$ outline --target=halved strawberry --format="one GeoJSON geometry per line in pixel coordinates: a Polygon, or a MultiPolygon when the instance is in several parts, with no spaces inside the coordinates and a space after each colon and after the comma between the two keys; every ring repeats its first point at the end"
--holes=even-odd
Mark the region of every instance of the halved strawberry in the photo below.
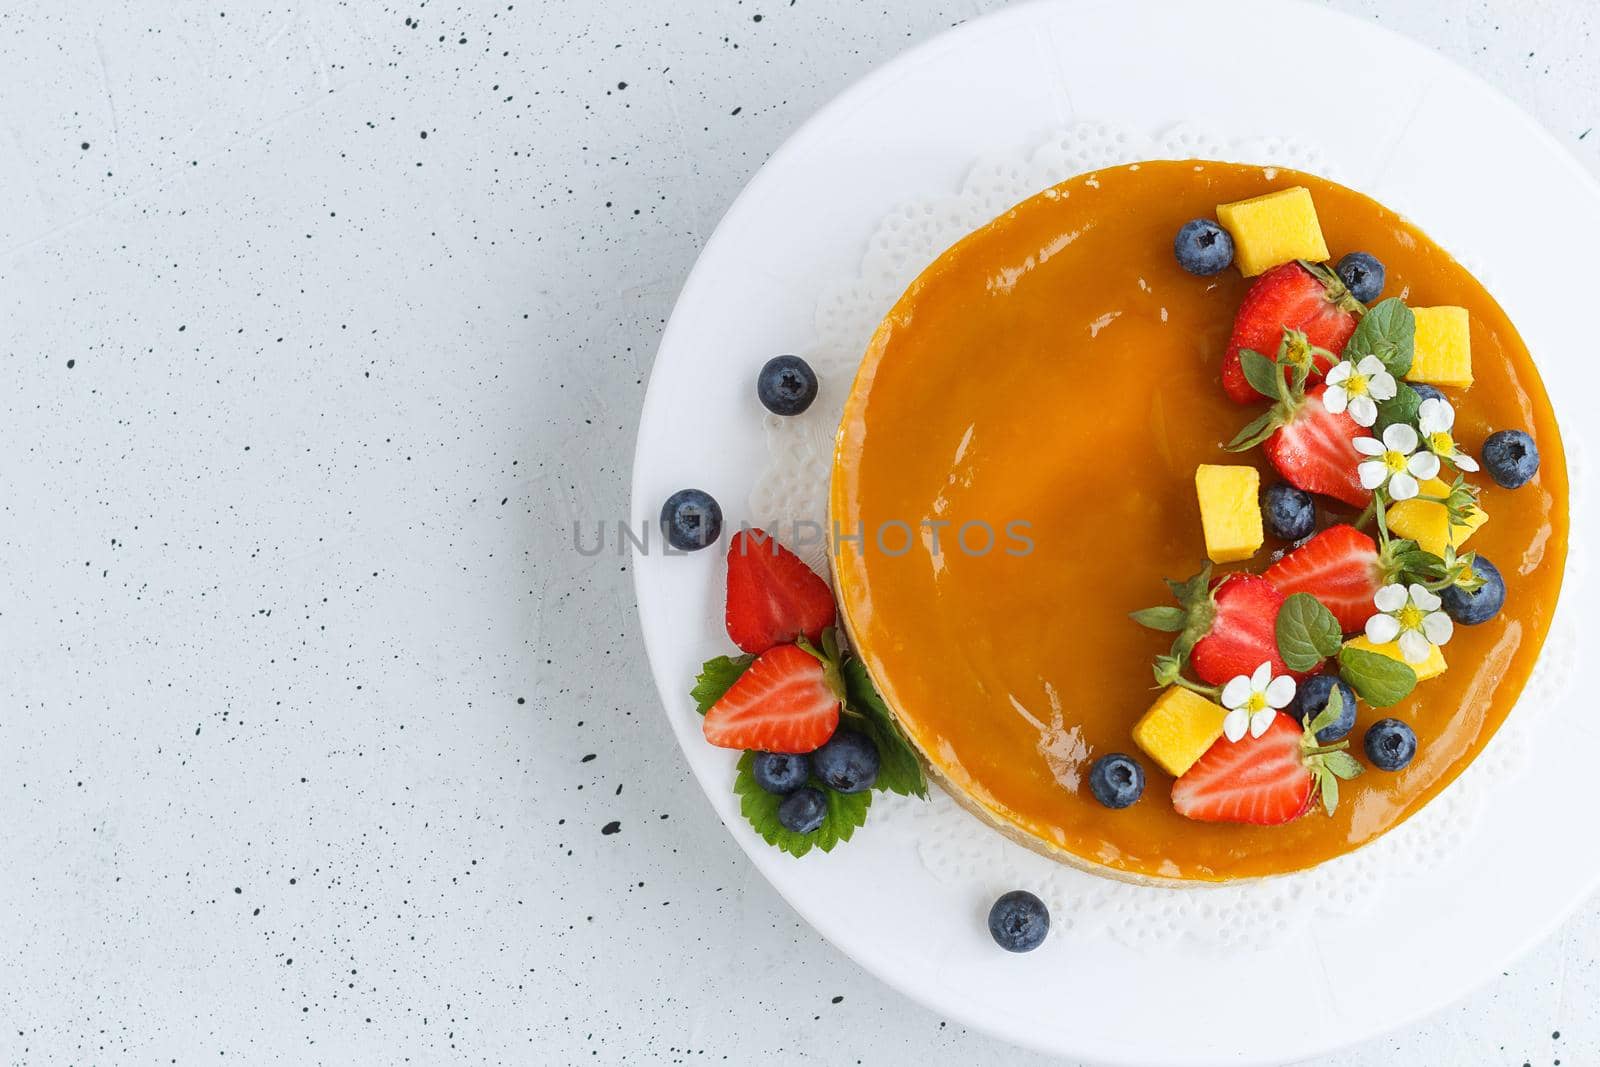
{"type": "Polygon", "coordinates": [[[1293,674],[1298,680],[1305,675],[1289,671],[1278,650],[1275,629],[1277,614],[1286,596],[1264,577],[1240,572],[1225,577],[1211,592],[1213,616],[1208,633],[1195,642],[1190,654],[1190,660],[1196,675],[1208,684],[1221,685],[1239,675],[1249,675],[1263,662],[1271,663],[1273,675],[1293,674]]]}
{"type": "Polygon", "coordinates": [[[1307,675],[1289,670],[1279,654],[1275,630],[1277,614],[1286,596],[1264,577],[1241,572],[1230,574],[1212,586],[1210,564],[1185,582],[1167,582],[1181,606],[1155,608],[1133,613],[1134,620],[1152,628],[1177,633],[1167,665],[1172,674],[1187,660],[1202,681],[1219,686],[1240,675],[1251,675],[1263,662],[1271,664],[1273,676],[1289,674],[1299,680],[1307,675]]]}
{"type": "MultiPolygon", "coordinates": [[[[1339,780],[1357,777],[1363,768],[1344,750],[1347,740],[1323,747],[1314,735],[1331,721],[1326,709],[1304,727],[1291,716],[1279,711],[1261,737],[1245,736],[1234,742],[1222,737],[1172,785],[1172,802],[1177,813],[1197,821],[1268,825],[1287,823],[1307,813],[1319,795],[1330,816],[1337,807],[1339,780]]],[[[1335,689],[1329,703],[1336,709],[1340,700],[1335,689]]]]}
{"type": "Polygon", "coordinates": [[[719,747],[782,753],[810,753],[826,742],[838,727],[843,688],[837,669],[818,655],[796,645],[780,645],[760,655],[704,716],[703,731],[707,742],[719,747]]]}
{"type": "Polygon", "coordinates": [[[1329,527],[1286,555],[1263,573],[1286,596],[1300,592],[1311,594],[1330,611],[1346,633],[1358,631],[1375,611],[1373,597],[1386,582],[1386,572],[1376,541],[1347,523],[1329,527]]]}
{"type": "Polygon", "coordinates": [[[1360,485],[1358,466],[1361,458],[1352,441],[1367,434],[1346,411],[1334,415],[1325,408],[1321,399],[1327,387],[1318,386],[1308,392],[1280,426],[1263,444],[1265,454],[1276,470],[1291,484],[1306,491],[1330,496],[1358,508],[1366,507],[1371,493],[1360,485]]]}
{"type": "Polygon", "coordinates": [[[741,531],[732,538],[728,553],[728,570],[725,618],[728,635],[742,651],[758,654],[803,636],[817,644],[823,630],[836,622],[836,609],[832,592],[826,581],[764,531],[754,528],[741,531]]]}
{"type": "Polygon", "coordinates": [[[1336,274],[1323,266],[1295,261],[1268,270],[1253,285],[1240,306],[1222,365],[1222,383],[1229,397],[1239,404],[1258,402],[1260,395],[1248,382],[1242,370],[1239,352],[1249,348],[1269,356],[1277,350],[1285,328],[1303,332],[1310,344],[1326,351],[1317,357],[1314,377],[1318,377],[1333,364],[1329,354],[1338,355],[1353,333],[1365,307],[1352,296],[1336,274]]]}

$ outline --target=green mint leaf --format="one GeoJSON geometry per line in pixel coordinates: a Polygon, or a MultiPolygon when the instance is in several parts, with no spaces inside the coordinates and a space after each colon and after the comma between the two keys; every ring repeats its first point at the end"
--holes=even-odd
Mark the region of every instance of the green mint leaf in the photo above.
{"type": "Polygon", "coordinates": [[[703,715],[723,696],[754,661],[755,656],[747,654],[736,657],[719,656],[705,662],[690,693],[699,713],[703,715]]]}
{"type": "Polygon", "coordinates": [[[803,856],[813,848],[829,853],[840,841],[848,841],[856,828],[864,824],[872,796],[871,790],[845,795],[824,787],[814,779],[810,784],[822,790],[827,800],[827,812],[821,827],[809,834],[797,834],[783,827],[778,818],[778,808],[784,798],[761,789],[752,771],[753,753],[747,752],[740,757],[733,789],[740,801],[740,812],[766,842],[793,856],[803,856]]]}
{"type": "Polygon", "coordinates": [[[1411,367],[1414,355],[1415,319],[1411,310],[1398,297],[1391,297],[1372,307],[1362,318],[1343,352],[1344,358],[1358,360],[1366,355],[1376,355],[1395,378],[1400,379],[1411,367]]]}
{"type": "Polygon", "coordinates": [[[1278,365],[1271,359],[1252,349],[1242,349],[1239,354],[1242,370],[1247,381],[1257,392],[1268,399],[1278,400],[1281,380],[1278,365]]]}
{"type": "Polygon", "coordinates": [[[1277,614],[1275,634],[1280,656],[1291,670],[1299,672],[1309,671],[1327,658],[1338,653],[1342,643],[1342,632],[1332,613],[1313,596],[1304,592],[1293,594],[1286,599],[1277,614]]]}
{"type": "Polygon", "coordinates": [[[1183,629],[1187,620],[1187,614],[1182,608],[1171,606],[1158,606],[1137,611],[1130,613],[1130,617],[1140,625],[1157,631],[1175,633],[1183,629]]]}
{"type": "Polygon", "coordinates": [[[1230,452],[1243,452],[1260,445],[1278,429],[1281,423],[1279,413],[1275,408],[1263,414],[1246,425],[1223,449],[1230,452]]]}
{"type": "Polygon", "coordinates": [[[847,695],[847,706],[852,718],[868,735],[878,750],[881,765],[873,788],[906,796],[927,797],[927,784],[921,761],[878,693],[863,663],[858,658],[851,658],[842,666],[847,695]]]}
{"type": "Polygon", "coordinates": [[[1373,436],[1379,436],[1389,426],[1397,423],[1416,424],[1422,396],[1407,383],[1397,381],[1397,391],[1395,397],[1378,404],[1378,420],[1373,429],[1373,436]]]}
{"type": "Polygon", "coordinates": [[[1415,671],[1407,664],[1376,653],[1345,647],[1339,654],[1339,674],[1370,706],[1381,708],[1392,706],[1410,694],[1417,683],[1415,671]]]}

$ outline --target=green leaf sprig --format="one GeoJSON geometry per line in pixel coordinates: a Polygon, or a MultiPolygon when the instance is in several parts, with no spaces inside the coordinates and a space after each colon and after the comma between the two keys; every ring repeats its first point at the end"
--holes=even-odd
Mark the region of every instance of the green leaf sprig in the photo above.
{"type": "MultiPolygon", "coordinates": [[[[921,761],[882,700],[860,658],[842,655],[834,629],[824,630],[819,650],[803,639],[798,644],[822,661],[829,686],[842,695],[841,722],[866,734],[878,750],[881,768],[871,790],[842,795],[813,777],[809,784],[821,790],[828,803],[822,826],[809,834],[797,834],[784,828],[776,816],[783,797],[763,791],[753,776],[753,753],[745,752],[739,759],[732,791],[740,798],[740,812],[766,842],[793,856],[802,856],[814,848],[826,853],[851,837],[855,829],[864,824],[874,791],[927,798],[927,782],[921,761]]],[[[748,654],[735,657],[718,656],[704,662],[690,694],[701,716],[707,713],[758,658],[748,654]]]]}

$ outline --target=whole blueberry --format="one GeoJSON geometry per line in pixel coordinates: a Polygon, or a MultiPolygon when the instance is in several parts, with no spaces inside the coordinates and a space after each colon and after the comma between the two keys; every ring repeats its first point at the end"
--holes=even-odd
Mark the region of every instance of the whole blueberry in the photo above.
{"type": "Polygon", "coordinates": [[[1289,709],[1304,725],[1308,724],[1327,707],[1331,692],[1337,687],[1342,699],[1339,717],[1333,724],[1320,730],[1316,736],[1319,743],[1328,744],[1341,740],[1351,732],[1356,722],[1356,696],[1352,688],[1335,674],[1318,674],[1305,679],[1298,687],[1289,709]]]}
{"type": "Polygon", "coordinates": [[[1478,590],[1470,593],[1455,585],[1448,586],[1439,592],[1444,610],[1457,623],[1476,626],[1495,616],[1504,604],[1506,588],[1498,568],[1484,556],[1475,554],[1471,570],[1484,581],[1478,590]]]}
{"type": "Polygon", "coordinates": [[[1443,400],[1447,399],[1442,391],[1431,385],[1420,383],[1407,383],[1418,396],[1420,401],[1425,401],[1429,399],[1436,399],[1443,400]]]}
{"type": "Polygon", "coordinates": [[[783,799],[778,808],[778,820],[785,829],[798,834],[810,834],[820,827],[826,816],[827,802],[821,790],[814,787],[804,787],[791,793],[783,799]]]}
{"type": "Polygon", "coordinates": [[[1267,529],[1274,537],[1291,542],[1307,537],[1314,531],[1316,522],[1316,510],[1313,498],[1309,493],[1283,482],[1279,482],[1267,487],[1262,496],[1262,506],[1263,516],[1267,529]]]}
{"type": "Polygon", "coordinates": [[[1412,727],[1394,718],[1386,718],[1376,722],[1369,727],[1364,737],[1364,749],[1369,759],[1376,768],[1387,771],[1399,771],[1411,762],[1417,752],[1417,739],[1412,727]]]}
{"type": "Polygon", "coordinates": [[[1089,778],[1090,788],[1096,799],[1107,808],[1116,809],[1126,808],[1140,799],[1145,785],[1145,775],[1141,766],[1129,756],[1119,753],[1113,753],[1098,758],[1091,767],[1089,778]]]}
{"type": "Polygon", "coordinates": [[[1482,446],[1482,458],[1485,469],[1499,486],[1510,489],[1518,488],[1531,479],[1539,469],[1540,458],[1538,449],[1532,437],[1522,430],[1501,430],[1489,435],[1482,446]]]}
{"type": "Polygon", "coordinates": [[[663,505],[660,515],[660,523],[665,538],[672,547],[684,551],[694,551],[714,543],[720,535],[722,524],[722,511],[716,500],[707,493],[698,489],[683,489],[672,494],[663,505]]]}
{"type": "Polygon", "coordinates": [[[850,729],[839,729],[824,745],[812,754],[811,761],[816,776],[825,784],[840,793],[849,794],[860,792],[871,787],[875,781],[879,768],[879,754],[873,743],[866,735],[850,729]]]}
{"type": "Polygon", "coordinates": [[[1040,898],[1026,890],[1013,890],[999,897],[992,906],[988,918],[989,930],[996,943],[1005,950],[1018,953],[1031,951],[1039,946],[1048,934],[1050,921],[1048,909],[1040,898]]]}
{"type": "Polygon", "coordinates": [[[1363,303],[1371,303],[1381,295],[1385,282],[1385,268],[1377,258],[1365,252],[1346,253],[1337,263],[1335,271],[1355,299],[1363,303]]]}
{"type": "Polygon", "coordinates": [[[1196,218],[1184,224],[1178,232],[1174,241],[1174,253],[1180,266],[1186,271],[1197,276],[1215,275],[1228,267],[1234,259],[1234,245],[1230,234],[1212,219],[1196,218]]]}
{"type": "Polygon", "coordinates": [[[756,752],[752,761],[752,773],[758,785],[767,792],[779,795],[786,795],[806,784],[810,777],[811,771],[810,759],[805,754],[793,754],[756,752]]]}
{"type": "Polygon", "coordinates": [[[816,374],[804,360],[795,355],[780,355],[769,360],[760,371],[757,382],[757,394],[762,404],[773,413],[784,416],[800,415],[811,405],[817,395],[819,386],[816,374]]]}

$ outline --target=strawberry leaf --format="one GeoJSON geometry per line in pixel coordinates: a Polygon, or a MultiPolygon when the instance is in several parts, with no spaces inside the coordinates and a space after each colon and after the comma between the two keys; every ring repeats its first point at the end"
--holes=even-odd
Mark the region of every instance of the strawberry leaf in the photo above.
{"type": "Polygon", "coordinates": [[[689,695],[695,701],[698,712],[703,716],[723,696],[754,661],[756,656],[749,654],[736,657],[718,656],[705,662],[689,695]]]}
{"type": "Polygon", "coordinates": [[[1327,658],[1338,653],[1342,643],[1342,631],[1333,614],[1311,594],[1300,592],[1287,597],[1278,612],[1275,627],[1276,643],[1285,665],[1297,672],[1309,671],[1327,658]]]}
{"type": "Polygon", "coordinates": [[[1360,776],[1364,772],[1364,768],[1355,757],[1344,751],[1326,753],[1323,758],[1325,767],[1340,779],[1350,780],[1360,776]]]}
{"type": "Polygon", "coordinates": [[[1384,708],[1394,705],[1411,693],[1417,682],[1416,672],[1408,665],[1383,655],[1345,646],[1339,653],[1339,674],[1355,691],[1359,697],[1374,707],[1384,708]]]}
{"type": "Polygon", "coordinates": [[[1181,608],[1169,605],[1149,608],[1130,613],[1130,617],[1140,625],[1157,631],[1175,633],[1183,629],[1187,620],[1187,613],[1181,608]]]}
{"type": "Polygon", "coordinates": [[[1277,363],[1257,351],[1250,349],[1244,349],[1239,352],[1242,371],[1249,384],[1264,397],[1271,400],[1279,400],[1280,382],[1280,371],[1277,363]]]}
{"type": "Polygon", "coordinates": [[[1342,354],[1345,359],[1358,360],[1366,355],[1377,355],[1392,375],[1398,379],[1410,370],[1414,358],[1415,320],[1413,313],[1399,297],[1391,297],[1375,305],[1361,319],[1342,354]]]}
{"type": "Polygon", "coordinates": [[[1260,445],[1275,433],[1283,423],[1279,412],[1276,408],[1265,413],[1248,423],[1223,449],[1230,452],[1243,452],[1260,445]]]}
{"type": "Polygon", "coordinates": [[[827,802],[827,810],[821,827],[809,834],[798,834],[785,828],[778,820],[778,808],[784,798],[767,792],[756,782],[753,772],[753,753],[745,752],[740,758],[733,791],[740,799],[740,812],[766,842],[793,856],[802,856],[814,848],[829,853],[840,841],[848,841],[856,828],[864,824],[872,795],[870,790],[844,795],[827,788],[814,779],[810,784],[822,790],[827,802]]]}
{"type": "Polygon", "coordinates": [[[843,673],[847,694],[847,711],[873,742],[879,754],[880,764],[874,788],[907,796],[927,797],[927,785],[921,761],[877,692],[863,663],[853,657],[844,664],[843,673]]]}

